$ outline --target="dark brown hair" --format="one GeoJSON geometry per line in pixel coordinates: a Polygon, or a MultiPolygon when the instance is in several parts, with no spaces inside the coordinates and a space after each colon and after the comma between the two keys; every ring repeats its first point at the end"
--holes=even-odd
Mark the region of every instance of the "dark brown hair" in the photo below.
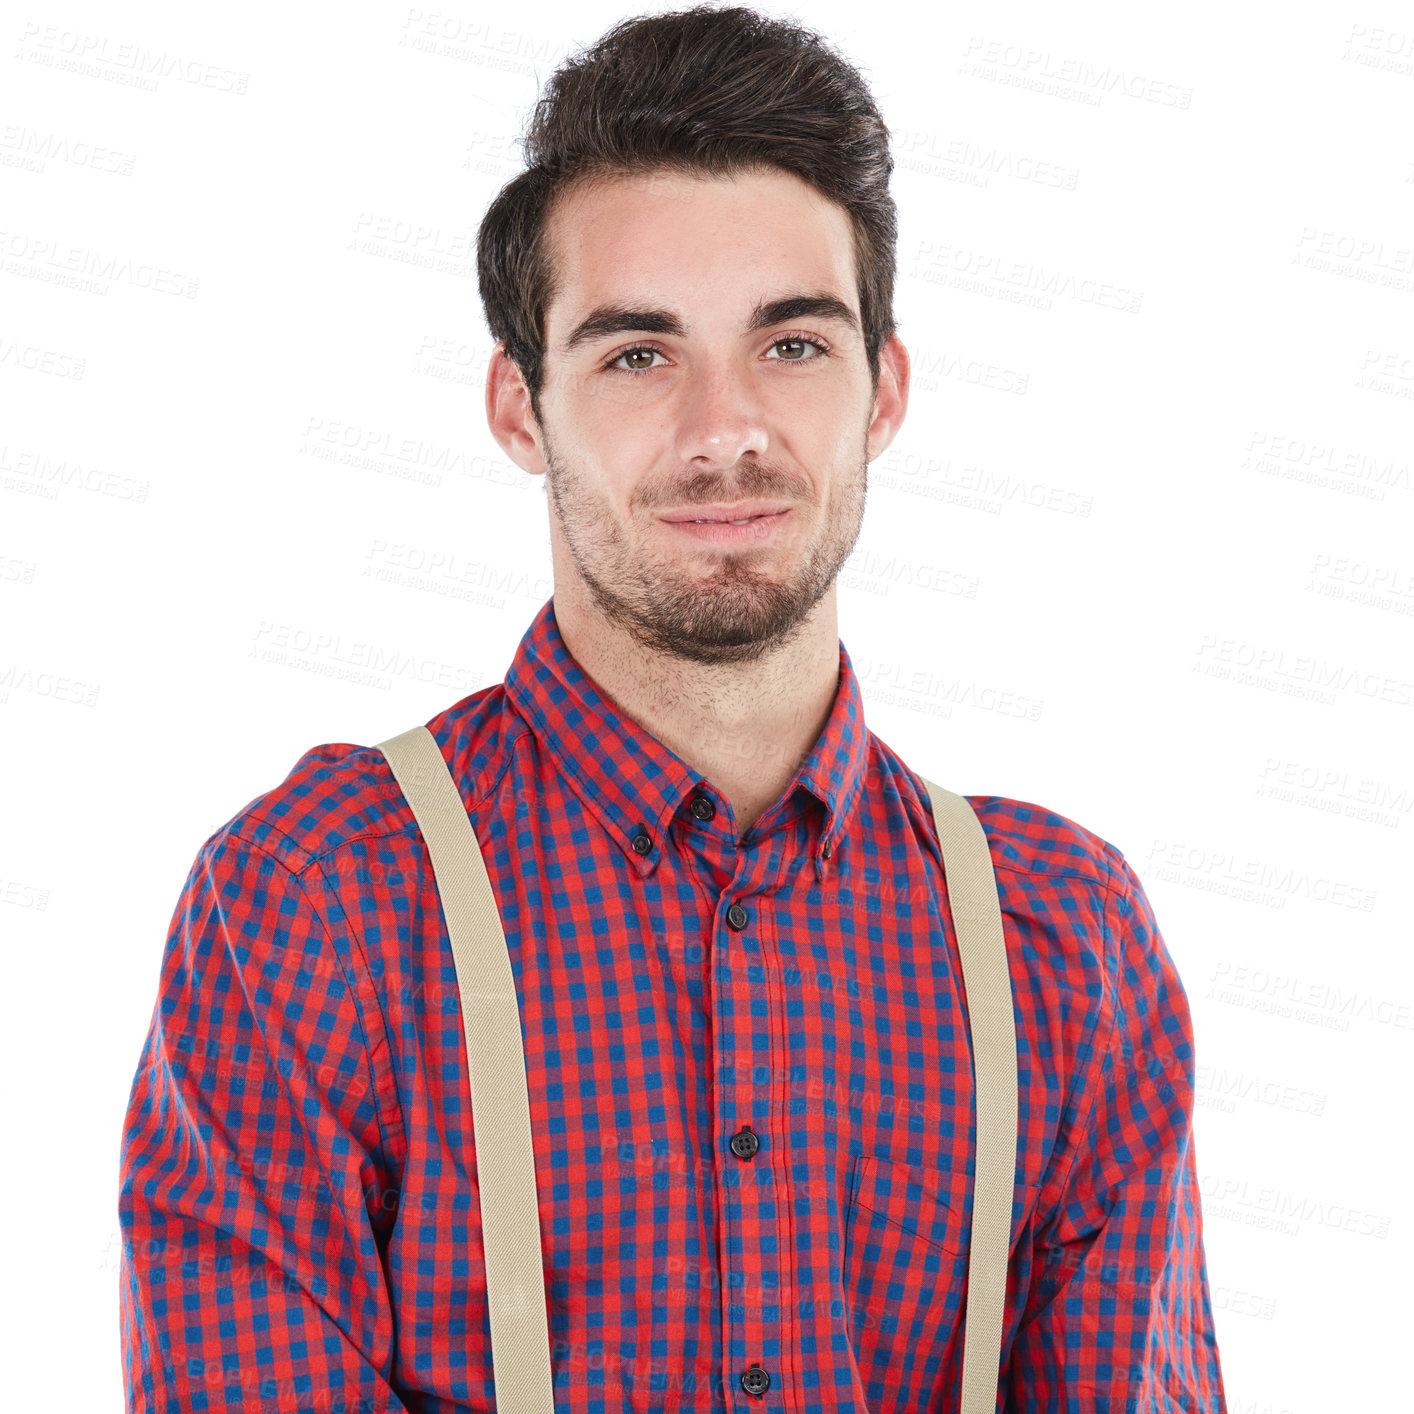
{"type": "Polygon", "coordinates": [[[844,209],[850,221],[865,347],[873,388],[877,390],[880,349],[894,331],[893,304],[897,215],[888,187],[893,165],[884,120],[857,71],[817,33],[743,7],[700,5],[688,10],[627,18],[555,72],[534,110],[522,145],[528,168],[505,185],[486,211],[478,232],[477,261],[481,297],[489,329],[521,371],[537,421],[544,377],[545,315],[557,288],[543,236],[553,201],[580,182],[663,171],[723,177],[766,165],[792,172],[844,209]]]}

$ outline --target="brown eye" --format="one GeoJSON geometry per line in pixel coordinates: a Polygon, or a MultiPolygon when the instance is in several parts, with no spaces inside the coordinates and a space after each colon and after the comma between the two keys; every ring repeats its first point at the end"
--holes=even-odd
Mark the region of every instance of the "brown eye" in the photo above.
{"type": "Polygon", "coordinates": [[[813,337],[800,335],[782,336],[774,341],[771,347],[776,350],[790,349],[798,352],[781,353],[772,361],[791,362],[813,362],[829,357],[829,347],[820,340],[813,337]],[[815,351],[806,357],[804,351],[808,347],[815,351]]]}
{"type": "Polygon", "coordinates": [[[660,352],[651,346],[634,346],[611,356],[601,367],[607,371],[626,372],[632,374],[653,371],[652,359],[660,352]]]}

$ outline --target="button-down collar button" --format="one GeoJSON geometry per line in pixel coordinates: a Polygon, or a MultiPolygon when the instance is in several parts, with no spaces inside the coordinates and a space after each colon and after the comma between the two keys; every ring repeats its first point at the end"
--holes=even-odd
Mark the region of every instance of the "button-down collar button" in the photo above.
{"type": "Polygon", "coordinates": [[[690,809],[695,818],[702,821],[711,820],[715,815],[715,804],[707,797],[699,794],[693,796],[690,801],[690,809]]]}
{"type": "Polygon", "coordinates": [[[749,916],[746,910],[738,903],[733,903],[729,908],[726,916],[729,927],[736,931],[740,931],[745,928],[749,920],[749,916]]]}
{"type": "Polygon", "coordinates": [[[759,1150],[759,1139],[751,1129],[749,1125],[745,1125],[731,1138],[730,1146],[735,1154],[741,1159],[750,1159],[759,1150]]]}
{"type": "Polygon", "coordinates": [[[760,1366],[759,1362],[754,1362],[752,1366],[743,1372],[740,1377],[740,1384],[744,1391],[756,1397],[762,1397],[771,1384],[771,1376],[760,1366]]]}
{"type": "Polygon", "coordinates": [[[651,837],[641,825],[638,830],[630,839],[631,846],[639,855],[645,855],[652,851],[653,846],[651,837]]]}

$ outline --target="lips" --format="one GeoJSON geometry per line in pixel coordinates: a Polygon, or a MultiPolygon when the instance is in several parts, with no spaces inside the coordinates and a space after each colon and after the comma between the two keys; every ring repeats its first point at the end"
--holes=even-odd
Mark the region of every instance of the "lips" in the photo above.
{"type": "Polygon", "coordinates": [[[791,513],[789,507],[776,511],[769,511],[730,520],[699,517],[681,517],[677,519],[664,519],[663,523],[679,536],[704,546],[733,547],[739,549],[760,548],[777,540],[791,513]]]}
{"type": "Polygon", "coordinates": [[[743,502],[732,504],[719,503],[695,507],[686,507],[665,514],[661,518],[671,523],[692,522],[724,524],[739,524],[780,514],[789,507],[778,503],[756,502],[743,502]]]}

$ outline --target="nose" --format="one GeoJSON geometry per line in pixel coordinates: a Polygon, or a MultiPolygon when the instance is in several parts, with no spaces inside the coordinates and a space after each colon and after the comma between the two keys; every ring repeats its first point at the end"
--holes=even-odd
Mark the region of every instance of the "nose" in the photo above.
{"type": "Polygon", "coordinates": [[[696,465],[701,471],[710,468],[726,469],[736,466],[747,453],[765,454],[768,443],[764,417],[751,372],[735,360],[723,358],[700,364],[681,386],[681,395],[669,415],[676,418],[675,451],[683,466],[696,465]]]}

